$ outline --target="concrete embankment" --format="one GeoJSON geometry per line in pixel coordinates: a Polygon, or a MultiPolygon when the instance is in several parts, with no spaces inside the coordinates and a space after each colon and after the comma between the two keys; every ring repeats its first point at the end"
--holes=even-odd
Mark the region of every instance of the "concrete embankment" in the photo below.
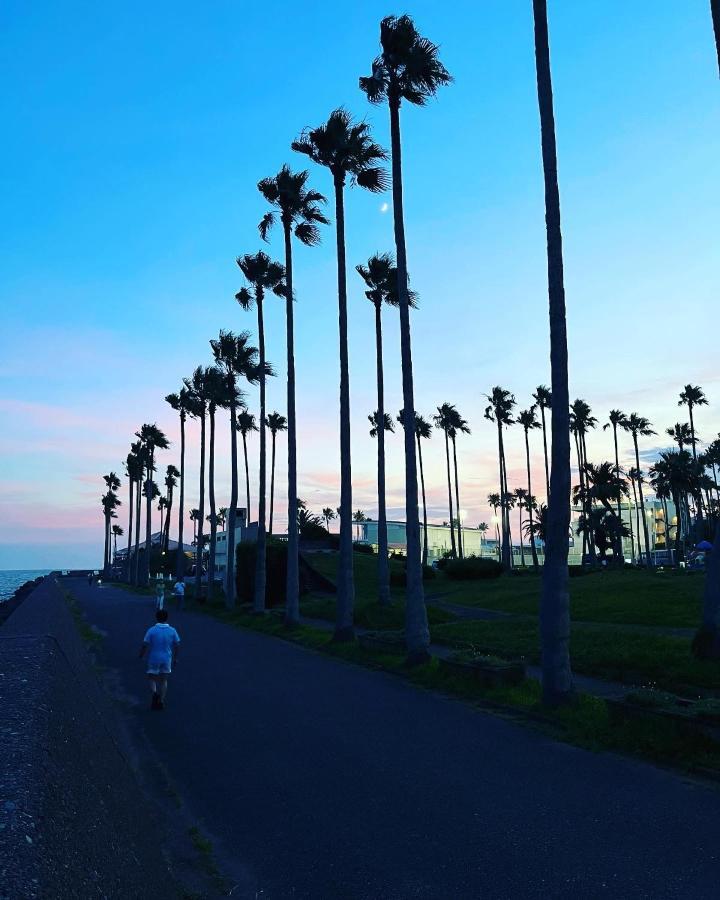
{"type": "Polygon", "coordinates": [[[50,576],[28,596],[0,628],[0,900],[27,898],[109,898],[113,900],[178,897],[170,871],[159,849],[160,827],[153,805],[145,797],[121,748],[112,701],[102,690],[86,648],[78,632],[61,586],[50,576]]]}

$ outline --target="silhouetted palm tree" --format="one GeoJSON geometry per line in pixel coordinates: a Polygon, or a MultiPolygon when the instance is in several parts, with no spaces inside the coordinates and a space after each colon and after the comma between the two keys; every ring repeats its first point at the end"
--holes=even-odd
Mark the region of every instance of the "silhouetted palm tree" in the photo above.
{"type": "Polygon", "coordinates": [[[502,546],[499,520],[497,514],[498,510],[502,508],[502,503],[500,493],[490,493],[487,498],[487,503],[493,511],[495,520],[498,560],[500,560],[501,554],[501,544],[502,546]]]}
{"type": "MultiPolygon", "coordinates": [[[[415,423],[415,433],[417,445],[423,512],[423,532],[422,565],[427,567],[428,551],[428,527],[424,472],[421,443],[422,440],[430,439],[432,432],[432,425],[423,417],[416,412],[414,417],[415,423]]],[[[396,420],[404,427],[404,419],[403,410],[400,410],[396,420]]]]}
{"type": "MultiPolygon", "coordinates": [[[[529,409],[519,412],[517,421],[523,429],[525,442],[526,456],[527,480],[527,492],[528,496],[532,496],[531,472],[529,442],[529,431],[541,427],[537,420],[535,410],[536,408],[534,404],[529,409]]],[[[535,570],[538,570],[538,560],[537,553],[532,525],[533,521],[533,507],[531,503],[528,508],[530,527],[529,534],[530,538],[532,559],[535,570]]]]}
{"type": "Polygon", "coordinates": [[[322,518],[325,522],[328,533],[330,530],[330,522],[336,518],[335,511],[330,507],[325,507],[322,511],[322,518]]]}
{"type": "MultiPolygon", "coordinates": [[[[535,404],[540,411],[543,441],[546,487],[546,497],[549,498],[550,482],[547,443],[545,409],[551,409],[552,403],[552,398],[551,391],[544,385],[539,385],[532,396],[536,402],[535,404]]],[[[530,528],[530,533],[534,535],[534,531],[530,528]]]]}
{"type": "MultiPolygon", "coordinates": [[[[382,303],[397,305],[397,273],[392,256],[388,254],[376,254],[368,260],[367,265],[356,265],[356,270],[363,280],[367,288],[365,295],[373,303],[375,315],[377,406],[378,419],[390,420],[385,411],[384,400],[383,348],[382,343],[382,303]]],[[[393,430],[391,421],[389,427],[370,434],[378,437],[377,469],[378,491],[378,598],[381,605],[389,605],[391,601],[389,578],[385,475],[385,447],[384,430],[393,430]]]]}
{"type": "Polygon", "coordinates": [[[196,539],[198,548],[198,561],[195,574],[195,599],[199,602],[203,602],[202,585],[202,549],[204,545],[206,449],[206,417],[211,391],[208,384],[207,369],[202,367],[196,367],[190,379],[184,379],[185,385],[190,394],[188,413],[199,420],[201,428],[199,480],[199,502],[196,539]]]}
{"type": "Polygon", "coordinates": [[[123,535],[124,531],[122,527],[116,524],[112,526],[112,531],[114,543],[113,559],[113,563],[117,555],[117,538],[123,535]]]}
{"type": "Polygon", "coordinates": [[[328,168],[332,175],[335,195],[339,318],[341,505],[339,560],[337,584],[337,614],[335,632],[335,640],[350,640],[354,638],[353,616],[354,605],[353,562],[351,513],[352,500],[350,422],[349,372],[347,330],[347,292],[344,203],[344,189],[347,181],[374,192],[384,191],[387,186],[387,173],[378,164],[387,158],[387,153],[373,141],[367,123],[353,123],[349,114],[341,108],[331,113],[326,123],[314,129],[306,129],[291,148],[306,155],[318,164],[328,168]]]}
{"type": "Polygon", "coordinates": [[[657,433],[652,430],[650,421],[632,412],[621,426],[632,435],[635,454],[636,466],[638,475],[637,482],[640,506],[642,510],[643,531],[647,555],[647,563],[649,568],[654,568],[654,563],[651,551],[647,521],[645,513],[643,492],[642,488],[643,478],[640,468],[638,444],[638,436],[649,436],[657,433]]]}
{"type": "Polygon", "coordinates": [[[360,524],[364,522],[368,521],[368,517],[363,510],[357,509],[353,514],[352,518],[357,524],[357,539],[359,542],[361,534],[360,524]]]}
{"type": "Polygon", "coordinates": [[[707,405],[708,402],[702,389],[698,386],[687,384],[679,395],[678,406],[687,405],[689,412],[691,437],[690,441],[692,448],[693,459],[697,460],[696,444],[697,440],[695,432],[693,410],[696,406],[707,405]]]}
{"type": "MultiPolygon", "coordinates": [[[[675,565],[683,558],[682,535],[681,521],[682,521],[681,509],[687,497],[693,490],[692,458],[689,452],[684,450],[660,452],[658,460],[650,468],[650,480],[657,493],[662,494],[665,487],[669,492],[676,510],[677,522],[675,536],[675,565]]],[[[669,525],[666,517],[666,533],[669,537],[668,529],[669,525]]]]}
{"type": "Polygon", "coordinates": [[[217,407],[228,408],[230,399],[228,393],[225,375],[219,367],[208,367],[205,371],[205,385],[207,400],[209,427],[208,492],[209,497],[210,513],[206,518],[210,525],[209,557],[208,574],[208,586],[209,596],[212,597],[214,590],[216,563],[217,530],[219,519],[216,507],[215,484],[215,420],[217,407]]]}
{"type": "Polygon", "coordinates": [[[451,545],[451,553],[453,557],[457,556],[457,548],[455,536],[453,502],[452,479],[451,475],[449,442],[455,408],[452,404],[445,403],[437,408],[437,413],[433,418],[435,427],[443,431],[445,436],[446,462],[446,468],[448,488],[449,517],[451,545]]]}
{"type": "Polygon", "coordinates": [[[593,517],[592,519],[589,497],[585,483],[585,467],[587,460],[586,435],[588,430],[595,427],[597,420],[591,413],[591,408],[583,399],[577,399],[570,405],[570,429],[575,438],[581,494],[586,520],[586,526],[583,530],[583,554],[588,550],[592,563],[596,560],[595,544],[592,532],[593,517]]]}
{"type": "MultiPolygon", "coordinates": [[[[244,287],[235,295],[243,310],[250,310],[255,306],[257,312],[260,371],[260,420],[261,426],[266,420],[266,367],[263,304],[265,293],[269,291],[280,297],[286,296],[285,273],[284,266],[271,260],[267,254],[261,251],[253,255],[247,254],[237,259],[237,263],[251,288],[244,287]]],[[[262,613],[265,609],[266,560],[266,431],[263,426],[260,430],[260,455],[258,521],[256,548],[256,568],[254,584],[254,613],[262,613]]]]}
{"type": "Polygon", "coordinates": [[[230,609],[235,606],[236,587],[234,574],[235,564],[235,533],[238,492],[237,461],[237,408],[243,401],[243,396],[237,385],[237,377],[242,377],[251,384],[256,384],[259,378],[258,349],[250,344],[250,332],[243,332],[238,335],[221,329],[218,338],[210,341],[215,361],[224,373],[230,416],[231,459],[231,498],[227,521],[227,561],[225,585],[226,604],[230,609]]]}
{"type": "Polygon", "coordinates": [[[276,444],[277,433],[286,431],[287,427],[287,419],[278,412],[272,412],[265,418],[265,426],[270,430],[271,436],[271,478],[270,501],[270,509],[268,533],[272,538],[273,530],[274,498],[275,474],[276,444]]]}
{"type": "MultiPolygon", "coordinates": [[[[308,171],[293,173],[287,166],[283,166],[277,176],[259,181],[258,188],[270,205],[278,209],[284,237],[286,286],[287,385],[288,435],[288,554],[285,621],[288,626],[299,625],[299,566],[297,510],[297,452],[295,386],[293,284],[292,234],[306,246],[316,246],[320,241],[319,224],[329,224],[320,207],[327,200],[318,192],[307,189],[308,171]]],[[[264,241],[275,222],[275,213],[266,213],[258,227],[264,241]]]]}
{"type": "Polygon", "coordinates": [[[131,448],[126,458],[125,467],[129,485],[128,514],[128,535],[126,553],[125,580],[130,583],[132,574],[131,555],[131,550],[133,531],[133,517],[135,516],[137,535],[133,559],[137,560],[139,536],[139,516],[137,512],[143,471],[142,461],[140,456],[141,448],[140,441],[131,444],[131,448]]]}
{"type": "Polygon", "coordinates": [[[470,434],[471,432],[467,423],[460,415],[457,410],[453,408],[452,423],[449,431],[449,435],[453,448],[453,457],[457,522],[457,542],[459,557],[463,559],[462,523],[461,519],[459,493],[459,484],[457,460],[456,447],[456,438],[458,433],[470,434]]]}
{"type": "MultiPolygon", "coordinates": [[[[615,469],[616,477],[620,478],[619,454],[618,450],[617,431],[618,427],[622,427],[626,415],[621,411],[613,408],[609,413],[609,421],[603,425],[603,430],[607,430],[607,428],[612,427],[613,433],[615,460],[615,469]]],[[[621,498],[618,496],[617,505],[617,515],[619,520],[622,521],[621,506],[621,498]]],[[[622,541],[620,544],[620,550],[622,554],[622,541]]]]}
{"type": "Polygon", "coordinates": [[[146,498],[146,522],[144,571],[141,579],[143,584],[147,584],[149,580],[149,572],[151,549],[151,525],[153,490],[153,473],[155,469],[155,450],[169,448],[170,444],[163,432],[154,424],[144,424],[136,435],[141,441],[145,454],[146,479],[144,491],[146,498]]]}
{"type": "Polygon", "coordinates": [[[418,493],[413,418],[415,414],[408,287],[408,271],[404,219],[400,119],[400,108],[403,100],[414,105],[423,105],[436,94],[438,88],[451,82],[451,77],[438,58],[436,46],[418,33],[411,18],[388,16],[380,24],[380,55],[373,61],[371,75],[360,79],[359,84],[371,103],[388,102],[390,117],[394,228],[397,264],[403,386],[403,403],[407,424],[405,429],[407,563],[406,616],[405,635],[409,659],[425,660],[428,656],[429,634],[424,596],[418,515],[418,493]]]}
{"type": "Polygon", "coordinates": [[[180,461],[180,489],[178,519],[178,551],[176,557],[176,578],[183,579],[185,572],[184,531],[184,517],[185,513],[184,504],[185,462],[185,427],[187,412],[188,392],[184,385],[178,393],[171,393],[164,398],[175,411],[179,412],[180,422],[181,448],[180,461]]]}
{"type": "Polygon", "coordinates": [[[180,474],[177,468],[172,464],[167,464],[165,481],[166,491],[165,497],[166,503],[165,528],[161,540],[161,550],[169,551],[169,535],[174,495],[174,489],[177,485],[177,480],[180,474]]]}
{"type": "Polygon", "coordinates": [[[509,512],[505,499],[509,494],[507,483],[507,476],[503,435],[503,428],[513,424],[512,411],[516,404],[514,394],[496,385],[492,390],[490,395],[485,395],[490,404],[485,408],[484,417],[496,423],[498,436],[499,479],[500,485],[499,495],[501,500],[501,534],[502,538],[501,553],[502,564],[509,569],[512,564],[512,556],[510,540],[510,529],[509,512]]]}
{"type": "Polygon", "coordinates": [[[109,576],[110,556],[110,541],[111,529],[110,520],[117,517],[114,510],[122,504],[115,492],[119,489],[121,484],[120,480],[113,471],[102,477],[108,489],[107,493],[101,498],[105,522],[104,558],[103,559],[103,574],[107,577],[109,576]]]}
{"type": "Polygon", "coordinates": [[[521,566],[525,566],[524,548],[523,535],[523,511],[526,507],[526,503],[528,499],[528,493],[526,489],[522,488],[517,488],[514,490],[515,504],[519,511],[519,531],[520,539],[521,561],[521,566]]]}
{"type": "Polygon", "coordinates": [[[248,525],[251,521],[250,498],[250,487],[247,442],[247,435],[253,432],[258,432],[257,422],[255,416],[246,409],[242,409],[237,415],[237,429],[242,435],[243,450],[246,481],[246,503],[247,507],[246,518],[248,525]]]}
{"type": "Polygon", "coordinates": [[[157,508],[160,513],[160,549],[162,554],[164,548],[165,518],[165,511],[167,507],[167,500],[166,496],[161,495],[158,500],[158,504],[157,508]]]}
{"type": "Polygon", "coordinates": [[[552,458],[549,508],[543,524],[545,533],[545,557],[540,612],[543,696],[545,703],[553,705],[569,700],[572,692],[572,676],[569,653],[568,537],[570,522],[570,447],[568,366],[563,259],[552,83],[550,63],[546,0],[533,0],[534,35],[537,88],[541,130],[541,142],[544,178],[547,241],[552,407],[552,458]]]}

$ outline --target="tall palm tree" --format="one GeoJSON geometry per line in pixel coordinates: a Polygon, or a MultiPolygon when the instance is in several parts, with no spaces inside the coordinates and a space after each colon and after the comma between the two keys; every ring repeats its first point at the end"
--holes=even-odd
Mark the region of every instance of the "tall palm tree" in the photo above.
{"type": "Polygon", "coordinates": [[[533,0],[534,34],[537,89],[541,131],[541,143],[544,179],[547,241],[552,406],[552,461],[548,512],[543,523],[546,545],[540,612],[543,696],[545,703],[553,705],[567,701],[572,694],[572,676],[569,653],[568,535],[570,523],[570,449],[568,364],[562,241],[556,146],[546,0],[533,0]]]}
{"type": "MultiPolygon", "coordinates": [[[[650,481],[658,494],[662,493],[665,486],[669,492],[676,510],[677,522],[675,534],[675,565],[683,558],[682,547],[681,508],[688,494],[692,493],[693,487],[692,457],[688,451],[683,449],[676,451],[669,451],[661,452],[658,459],[650,469],[650,481]]],[[[666,547],[669,539],[668,522],[666,517],[666,547]]]]}
{"type": "Polygon", "coordinates": [[[671,428],[667,428],[665,433],[672,438],[675,443],[677,443],[679,450],[682,451],[686,446],[691,444],[692,436],[689,424],[685,423],[677,423],[671,428]]]}
{"type": "MultiPolygon", "coordinates": [[[[382,310],[383,302],[398,306],[397,271],[390,253],[372,255],[366,265],[357,265],[356,270],[363,280],[367,288],[365,295],[373,304],[375,316],[377,411],[378,421],[390,419],[385,412],[382,330],[382,310]]],[[[378,503],[378,597],[381,605],[389,605],[391,601],[389,576],[385,473],[385,443],[384,430],[393,430],[391,422],[390,429],[375,429],[375,435],[371,430],[371,436],[378,436],[377,465],[378,503]]]]}
{"type": "Polygon", "coordinates": [[[237,458],[237,408],[243,401],[243,396],[237,385],[237,378],[242,377],[250,383],[255,384],[259,378],[258,349],[249,344],[250,336],[249,332],[243,332],[237,335],[229,331],[221,330],[217,339],[212,339],[210,343],[215,361],[224,374],[230,415],[231,463],[231,498],[227,521],[227,558],[225,588],[226,606],[234,609],[236,593],[235,574],[235,538],[238,491],[237,458]]]}
{"type": "Polygon", "coordinates": [[[635,454],[636,468],[638,473],[637,482],[639,501],[642,512],[643,532],[647,556],[647,564],[650,569],[654,569],[654,563],[651,552],[647,519],[644,507],[643,486],[643,476],[640,467],[638,443],[638,436],[650,436],[657,433],[652,430],[650,421],[633,412],[626,419],[621,427],[632,435],[635,454]]]}
{"type": "MultiPolygon", "coordinates": [[[[248,311],[255,307],[257,312],[259,357],[260,363],[260,422],[262,426],[266,420],[266,369],[263,303],[266,291],[272,292],[277,296],[284,297],[286,293],[285,274],[284,265],[274,261],[265,253],[261,251],[255,254],[247,254],[237,259],[237,263],[250,287],[242,287],[236,295],[236,299],[244,310],[248,311]]],[[[255,613],[263,613],[265,609],[266,573],[266,428],[260,427],[260,464],[259,479],[258,522],[256,546],[256,564],[253,608],[255,613]]]]}
{"type": "MultiPolygon", "coordinates": [[[[633,498],[633,503],[635,510],[635,527],[634,531],[637,539],[637,559],[641,561],[642,551],[640,521],[640,516],[637,493],[637,483],[642,474],[638,468],[630,467],[626,473],[631,485],[633,498]]],[[[636,559],[634,542],[632,545],[633,561],[636,559]]],[[[632,529],[632,510],[630,512],[631,527],[632,529]]],[[[631,542],[633,539],[633,535],[631,530],[631,542]]]]}
{"type": "Polygon", "coordinates": [[[693,459],[697,460],[696,444],[697,438],[695,432],[693,410],[696,406],[707,405],[708,402],[703,390],[698,386],[686,384],[679,396],[678,406],[686,405],[689,411],[691,440],[693,459]]]}
{"type": "Polygon", "coordinates": [[[148,449],[141,441],[137,441],[133,446],[137,447],[137,453],[139,469],[139,476],[136,484],[135,515],[135,538],[132,580],[133,585],[139,585],[141,576],[140,567],[140,535],[142,504],[142,498],[145,492],[143,485],[147,460],[149,455],[148,449]]]}
{"type": "Polygon", "coordinates": [[[488,524],[485,522],[480,522],[477,527],[480,533],[481,557],[485,538],[485,534],[486,534],[489,528],[488,524]]]}
{"type": "Polygon", "coordinates": [[[145,585],[149,583],[151,547],[151,525],[153,490],[154,485],[153,476],[155,469],[155,451],[161,449],[168,449],[170,444],[164,433],[154,424],[144,424],[136,435],[142,443],[146,456],[145,460],[146,472],[145,488],[146,506],[145,559],[142,581],[145,585]]]}
{"type": "Polygon", "coordinates": [[[501,553],[501,545],[500,520],[498,519],[497,512],[502,509],[502,501],[499,493],[490,493],[487,498],[487,502],[491,509],[493,510],[496,528],[496,535],[498,559],[500,561],[501,553]]]}
{"type": "Polygon", "coordinates": [[[226,409],[229,405],[229,398],[225,376],[221,369],[215,365],[205,370],[205,385],[207,400],[209,427],[208,491],[210,510],[210,514],[206,519],[210,525],[208,580],[209,597],[213,597],[215,581],[217,530],[219,519],[217,512],[215,490],[215,436],[216,412],[218,407],[226,409]]]}
{"type": "Polygon", "coordinates": [[[199,486],[199,503],[197,523],[197,561],[195,576],[195,597],[198,602],[204,602],[202,590],[202,568],[204,540],[206,464],[206,426],[208,403],[210,395],[210,387],[208,383],[207,368],[197,366],[190,379],[184,379],[185,385],[190,394],[190,399],[188,409],[189,414],[200,421],[201,432],[200,449],[199,486]]]}
{"type": "Polygon", "coordinates": [[[169,535],[172,509],[174,497],[174,489],[177,485],[177,480],[180,474],[178,469],[172,464],[169,464],[166,469],[165,485],[166,487],[166,510],[164,535],[162,539],[162,548],[167,552],[169,549],[169,535]]]}
{"type": "MultiPolygon", "coordinates": [[[[299,564],[297,508],[297,456],[294,347],[294,310],[292,234],[305,246],[316,246],[320,241],[319,224],[329,224],[320,207],[327,201],[323,195],[306,187],[309,175],[307,171],[293,173],[287,166],[283,166],[277,176],[259,181],[258,188],[269,204],[278,210],[284,237],[286,286],[287,385],[288,435],[288,551],[285,622],[290,628],[299,624],[299,564]]],[[[265,241],[275,221],[275,213],[266,213],[259,226],[260,234],[265,241]]],[[[272,514],[270,521],[272,533],[272,514]]]]}
{"type": "Polygon", "coordinates": [[[485,418],[496,423],[498,435],[498,449],[501,510],[501,532],[502,538],[501,557],[502,563],[506,568],[510,568],[512,564],[512,555],[510,539],[510,531],[509,512],[506,501],[509,494],[507,483],[507,475],[503,434],[503,428],[513,424],[512,411],[516,404],[514,394],[496,385],[489,395],[485,395],[489,402],[484,412],[485,418]]]}
{"type": "MultiPolygon", "coordinates": [[[[134,499],[135,490],[139,493],[143,469],[140,457],[140,441],[132,444],[125,462],[126,474],[129,486],[128,511],[128,535],[126,553],[125,580],[129,583],[131,579],[131,550],[133,530],[133,519],[136,503],[134,499]]],[[[137,546],[134,553],[137,554],[137,546]]]]}
{"type": "Polygon", "coordinates": [[[271,477],[270,500],[270,508],[268,534],[272,538],[273,530],[274,498],[275,474],[276,444],[277,433],[287,431],[287,419],[278,412],[271,412],[265,419],[265,426],[270,430],[271,436],[271,477]]]}
{"type": "Polygon", "coordinates": [[[224,529],[227,523],[228,509],[227,507],[220,507],[217,513],[217,523],[221,529],[224,529]]]}
{"type": "Polygon", "coordinates": [[[456,409],[453,409],[452,422],[449,434],[453,449],[453,457],[456,507],[457,521],[457,542],[459,557],[463,558],[462,524],[461,519],[459,493],[459,485],[457,459],[456,448],[456,438],[458,433],[470,434],[471,432],[467,423],[460,415],[456,409]]]}
{"type": "MultiPolygon", "coordinates": [[[[518,414],[517,421],[523,429],[524,435],[526,454],[527,486],[527,496],[532,497],[531,471],[530,460],[529,437],[529,431],[542,427],[536,417],[536,408],[533,404],[529,409],[522,411],[518,414]]],[[[533,528],[533,504],[528,505],[529,527],[528,533],[530,539],[533,567],[537,572],[538,566],[538,560],[535,542],[535,532],[533,528]]]]}
{"type": "Polygon", "coordinates": [[[106,577],[109,575],[110,557],[110,538],[111,532],[110,519],[117,517],[114,511],[121,504],[115,493],[119,488],[121,484],[120,480],[114,471],[102,477],[108,489],[107,493],[102,499],[102,503],[105,520],[105,540],[103,566],[103,572],[106,577]]]}
{"type": "Polygon", "coordinates": [[[237,430],[241,433],[243,446],[246,487],[246,503],[247,507],[246,520],[249,525],[251,520],[250,501],[250,486],[247,443],[247,438],[250,433],[259,431],[255,416],[246,409],[242,409],[237,415],[237,430]]]}
{"type": "Polygon", "coordinates": [[[403,408],[406,414],[405,441],[407,558],[406,619],[405,635],[409,660],[424,660],[428,657],[429,633],[424,596],[418,510],[418,491],[413,418],[415,414],[408,285],[408,272],[403,203],[400,109],[402,101],[421,106],[434,96],[440,87],[451,82],[451,77],[438,58],[438,48],[418,33],[411,18],[405,15],[385,17],[380,24],[380,53],[373,62],[371,76],[360,78],[359,85],[371,103],[387,102],[389,107],[392,157],[392,182],[394,229],[396,250],[403,389],[403,408]]]}
{"type": "Polygon", "coordinates": [[[117,538],[122,536],[125,533],[122,527],[116,524],[112,525],[112,531],[114,544],[113,555],[113,562],[117,555],[117,538]]]}
{"type": "Polygon", "coordinates": [[[582,499],[587,527],[583,529],[583,550],[588,550],[592,563],[596,560],[595,545],[593,531],[593,519],[590,499],[586,484],[585,471],[587,460],[586,436],[589,429],[594,428],[598,420],[592,415],[590,406],[583,399],[577,399],[570,405],[570,429],[575,438],[580,486],[580,495],[582,499]]]}
{"type": "Polygon", "coordinates": [[[189,397],[187,389],[183,386],[178,393],[171,393],[164,398],[173,409],[179,413],[180,423],[181,450],[180,455],[180,489],[178,519],[178,551],[176,555],[176,578],[183,579],[185,572],[184,531],[184,518],[185,514],[184,499],[185,469],[185,426],[187,414],[187,405],[189,397]]]}
{"type": "Polygon", "coordinates": [[[525,567],[524,545],[523,538],[523,511],[526,507],[529,496],[527,490],[523,488],[516,488],[513,493],[515,500],[515,504],[519,511],[519,527],[520,539],[521,565],[525,567]]]}
{"type": "MultiPolygon", "coordinates": [[[[414,420],[415,422],[415,434],[417,445],[419,473],[420,472],[421,493],[423,510],[423,532],[422,563],[423,567],[427,567],[428,553],[428,532],[427,509],[423,463],[421,441],[430,439],[432,435],[432,425],[422,416],[415,412],[414,420]]],[[[404,427],[405,418],[403,414],[403,410],[400,410],[396,420],[404,427]]]]}
{"type": "Polygon", "coordinates": [[[387,186],[387,173],[378,164],[387,158],[387,152],[373,141],[367,123],[354,123],[346,110],[338,109],[330,114],[327,122],[313,129],[306,129],[292,145],[292,149],[307,156],[316,163],[328,169],[332,175],[335,195],[339,324],[341,503],[339,562],[337,592],[336,640],[350,640],[354,638],[353,616],[354,603],[353,560],[351,512],[352,501],[349,376],[347,322],[347,296],[344,191],[347,180],[372,192],[383,192],[387,186]]]}
{"type": "Polygon", "coordinates": [[[160,549],[164,553],[165,516],[165,511],[167,508],[167,496],[161,495],[158,500],[158,504],[157,508],[160,513],[160,549]]]}
{"type": "Polygon", "coordinates": [[[451,476],[449,443],[450,441],[450,432],[454,418],[455,407],[451,404],[445,403],[437,408],[437,413],[433,418],[435,427],[444,432],[445,438],[446,460],[446,468],[448,487],[449,519],[450,527],[451,549],[451,553],[453,557],[457,557],[457,547],[455,537],[453,505],[452,476],[451,476]]]}
{"type": "Polygon", "coordinates": [[[357,534],[357,540],[360,540],[361,531],[359,527],[361,523],[368,521],[368,517],[363,510],[357,509],[353,514],[352,519],[356,522],[358,527],[357,534]]]}
{"type": "MultiPolygon", "coordinates": [[[[615,458],[615,469],[616,477],[620,478],[620,471],[618,445],[617,434],[618,427],[622,427],[626,417],[624,413],[616,408],[609,411],[609,421],[603,425],[603,430],[607,430],[607,428],[612,427],[613,435],[615,458]]],[[[621,505],[621,497],[618,495],[617,504],[617,516],[619,521],[622,522],[621,505]]],[[[620,549],[622,552],[622,542],[620,542],[620,549]]]]}
{"type": "Polygon", "coordinates": [[[335,511],[331,507],[327,507],[322,509],[322,518],[325,522],[328,533],[330,529],[330,522],[336,518],[335,511]]]}
{"type": "MultiPolygon", "coordinates": [[[[550,390],[546,385],[541,385],[536,388],[533,398],[537,407],[540,410],[543,441],[546,487],[546,498],[549,498],[550,483],[547,442],[545,410],[552,408],[552,395],[550,390]]],[[[534,537],[535,531],[531,527],[530,532],[534,537]]]]}

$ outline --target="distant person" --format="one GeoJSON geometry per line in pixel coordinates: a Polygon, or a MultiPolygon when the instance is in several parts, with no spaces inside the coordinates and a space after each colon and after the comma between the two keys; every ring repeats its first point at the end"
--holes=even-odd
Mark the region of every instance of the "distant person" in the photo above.
{"type": "Polygon", "coordinates": [[[176,599],[176,604],[178,609],[184,609],[185,586],[183,578],[178,578],[173,589],[173,594],[176,599]]]}
{"type": "Polygon", "coordinates": [[[93,574],[91,571],[88,575],[88,584],[91,588],[92,587],[93,581],[93,574]]]}
{"type": "Polygon", "coordinates": [[[164,608],[156,611],[156,624],[146,632],[139,654],[140,659],[148,653],[147,666],[147,672],[151,685],[151,710],[163,710],[168,682],[168,677],[177,661],[178,650],[180,639],[177,631],[168,624],[168,612],[164,608]]]}
{"type": "Polygon", "coordinates": [[[165,588],[164,582],[159,577],[156,581],[156,610],[161,610],[164,608],[165,588]]]}

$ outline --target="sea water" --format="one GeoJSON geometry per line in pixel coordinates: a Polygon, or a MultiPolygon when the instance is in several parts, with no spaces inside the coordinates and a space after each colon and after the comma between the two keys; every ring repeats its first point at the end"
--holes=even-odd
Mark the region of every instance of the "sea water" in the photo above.
{"type": "Polygon", "coordinates": [[[51,570],[42,569],[44,570],[0,570],[0,602],[4,602],[12,596],[16,589],[26,582],[48,574],[51,570]]]}

